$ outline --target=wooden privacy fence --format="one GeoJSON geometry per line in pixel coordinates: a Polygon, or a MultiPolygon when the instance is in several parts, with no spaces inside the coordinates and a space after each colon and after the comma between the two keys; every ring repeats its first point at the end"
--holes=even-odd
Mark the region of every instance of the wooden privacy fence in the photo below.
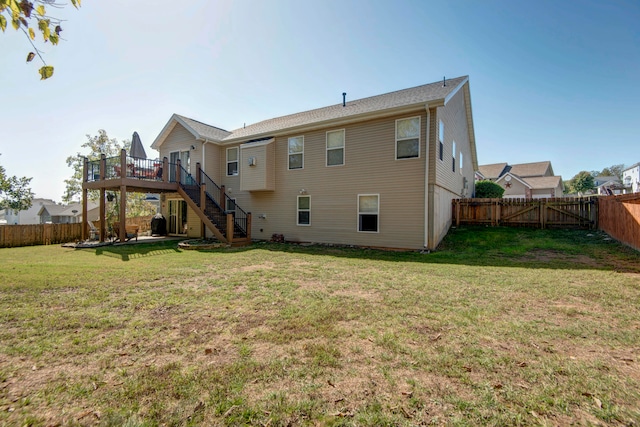
{"type": "Polygon", "coordinates": [[[556,198],[534,199],[457,199],[452,201],[453,217],[453,223],[457,225],[464,224],[479,224],[497,226],[516,226],[541,228],[556,227],[596,228],[598,220],[598,208],[597,197],[589,197],[585,198],[556,198]]]}
{"type": "Polygon", "coordinates": [[[22,225],[4,225],[0,226],[0,247],[14,247],[36,245],[44,245],[65,243],[81,239],[81,223],[74,223],[72,224],[44,224],[22,225]]]}
{"type": "Polygon", "coordinates": [[[631,194],[603,197],[599,199],[599,228],[617,240],[622,242],[632,247],[637,250],[640,250],[640,193],[635,193],[631,194]]]}

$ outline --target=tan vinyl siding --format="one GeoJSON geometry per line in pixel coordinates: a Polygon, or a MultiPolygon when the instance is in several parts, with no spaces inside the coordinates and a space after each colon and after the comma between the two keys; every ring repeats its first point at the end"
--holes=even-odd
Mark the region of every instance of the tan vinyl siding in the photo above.
{"type": "Polygon", "coordinates": [[[434,249],[446,235],[452,223],[452,200],[459,198],[457,195],[441,187],[436,186],[434,190],[434,204],[433,208],[434,216],[434,227],[433,238],[434,246],[430,249],[434,249]]]}
{"type": "Polygon", "coordinates": [[[226,155],[225,148],[209,143],[204,144],[205,148],[205,161],[202,167],[204,171],[215,183],[219,184],[221,180],[221,175],[224,171],[220,169],[221,162],[225,162],[225,166],[224,173],[226,173],[226,155]]]}
{"type": "MultiPolygon", "coordinates": [[[[336,129],[329,127],[304,133],[304,169],[288,170],[288,137],[299,136],[299,133],[277,137],[273,144],[275,151],[275,192],[236,192],[235,188],[239,188],[239,178],[224,176],[223,183],[228,187],[234,188],[233,194],[239,206],[253,214],[252,238],[269,239],[273,233],[283,234],[287,240],[402,248],[422,248],[424,244],[424,216],[426,132],[426,111],[421,111],[335,128],[345,129],[344,166],[326,167],[326,132],[336,129]],[[420,158],[395,160],[395,119],[420,116],[420,158]],[[379,233],[358,233],[357,194],[379,194],[379,233]],[[311,198],[311,226],[297,226],[297,197],[303,188],[311,198]],[[266,214],[266,219],[259,219],[260,214],[266,214]]],[[[244,173],[246,166],[243,162],[240,166],[240,174],[244,173]]]]}
{"type": "Polygon", "coordinates": [[[275,142],[265,144],[258,144],[255,146],[248,145],[240,148],[240,163],[243,168],[240,181],[241,191],[270,191],[275,190],[275,170],[276,166],[275,155],[275,142]],[[255,165],[249,166],[249,158],[255,158],[255,165]]]}
{"type": "MultiPolygon", "coordinates": [[[[442,162],[436,155],[436,162],[435,175],[432,175],[436,184],[462,197],[463,189],[463,177],[467,177],[468,187],[467,197],[471,196],[472,186],[475,172],[472,163],[472,158],[469,137],[469,131],[467,127],[467,110],[465,106],[464,91],[457,92],[451,100],[443,107],[438,108],[437,119],[443,121],[445,128],[444,153],[442,162]],[[454,140],[456,145],[455,162],[456,166],[454,171],[452,170],[453,144],[454,140]],[[460,152],[462,152],[464,161],[462,173],[460,171],[460,152]]],[[[435,135],[437,142],[437,132],[435,135]]]]}
{"type": "Polygon", "coordinates": [[[508,182],[512,185],[510,187],[506,187],[506,182],[503,178],[498,184],[504,188],[505,190],[503,194],[503,198],[514,197],[526,197],[527,191],[528,189],[523,183],[516,179],[512,179],[508,182]]]}
{"type": "MultiPolygon", "coordinates": [[[[170,153],[178,151],[190,151],[191,174],[195,172],[195,166],[197,162],[202,163],[202,142],[196,140],[194,136],[187,130],[179,124],[176,124],[160,148],[160,157],[161,159],[165,157],[170,158],[170,153]],[[191,149],[192,144],[196,148],[192,151],[191,149]]],[[[187,168],[184,164],[183,167],[187,168]]]]}

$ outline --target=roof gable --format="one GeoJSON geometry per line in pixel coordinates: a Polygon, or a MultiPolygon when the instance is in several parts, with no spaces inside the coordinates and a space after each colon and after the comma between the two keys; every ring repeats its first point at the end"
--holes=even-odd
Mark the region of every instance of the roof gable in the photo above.
{"type": "Polygon", "coordinates": [[[166,139],[178,123],[188,131],[198,140],[209,142],[220,142],[231,133],[220,128],[203,123],[174,113],[170,119],[153,142],[150,148],[158,149],[166,139]]]}
{"type": "Polygon", "coordinates": [[[545,176],[552,176],[553,172],[550,161],[539,162],[518,164],[511,165],[510,172],[524,178],[528,177],[545,176]]]}

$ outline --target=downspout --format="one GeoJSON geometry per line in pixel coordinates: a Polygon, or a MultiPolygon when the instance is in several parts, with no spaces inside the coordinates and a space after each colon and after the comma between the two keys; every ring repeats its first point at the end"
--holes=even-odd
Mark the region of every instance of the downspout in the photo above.
{"type": "Polygon", "coordinates": [[[428,228],[429,210],[428,192],[429,184],[429,170],[430,146],[430,113],[429,106],[427,103],[425,106],[427,119],[426,128],[426,145],[425,166],[424,205],[424,241],[423,248],[426,250],[428,247],[428,236],[429,232],[428,228]]]}

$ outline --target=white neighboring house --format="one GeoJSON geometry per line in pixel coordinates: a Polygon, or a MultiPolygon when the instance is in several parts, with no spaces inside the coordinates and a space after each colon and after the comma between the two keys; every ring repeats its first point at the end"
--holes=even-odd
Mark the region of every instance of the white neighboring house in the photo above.
{"type": "Polygon", "coordinates": [[[636,163],[623,171],[623,184],[627,190],[624,191],[631,193],[640,192],[640,163],[636,163]]]}
{"type": "Polygon", "coordinates": [[[38,198],[34,198],[32,201],[32,205],[29,209],[18,211],[11,209],[7,209],[0,211],[0,219],[4,219],[6,225],[15,225],[38,224],[40,223],[39,213],[43,206],[51,205],[55,205],[54,201],[50,199],[38,198]]]}
{"type": "Polygon", "coordinates": [[[618,177],[614,176],[603,176],[602,175],[594,177],[594,192],[599,195],[615,195],[623,193],[623,187],[618,177]]]}

